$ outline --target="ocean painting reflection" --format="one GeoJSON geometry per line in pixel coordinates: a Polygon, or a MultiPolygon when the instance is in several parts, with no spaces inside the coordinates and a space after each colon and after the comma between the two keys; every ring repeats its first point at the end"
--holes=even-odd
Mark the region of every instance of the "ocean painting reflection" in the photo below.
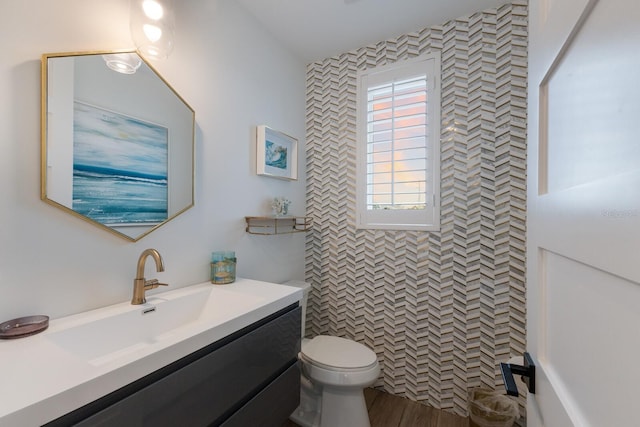
{"type": "Polygon", "coordinates": [[[168,218],[168,130],[164,127],[77,101],[74,103],[73,192],[73,210],[96,221],[106,225],[150,225],[160,223],[168,218]]]}

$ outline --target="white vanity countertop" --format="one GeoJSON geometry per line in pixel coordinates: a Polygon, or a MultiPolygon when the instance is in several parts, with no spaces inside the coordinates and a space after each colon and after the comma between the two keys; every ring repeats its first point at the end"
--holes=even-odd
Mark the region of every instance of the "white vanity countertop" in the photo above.
{"type": "Polygon", "coordinates": [[[302,299],[302,289],[247,279],[239,279],[228,285],[213,285],[208,282],[159,293],[154,291],[147,292],[147,304],[133,306],[126,302],[50,321],[49,328],[40,334],[12,340],[0,340],[0,426],[37,426],[53,420],[153,372],[205,346],[231,334],[302,299]]]}

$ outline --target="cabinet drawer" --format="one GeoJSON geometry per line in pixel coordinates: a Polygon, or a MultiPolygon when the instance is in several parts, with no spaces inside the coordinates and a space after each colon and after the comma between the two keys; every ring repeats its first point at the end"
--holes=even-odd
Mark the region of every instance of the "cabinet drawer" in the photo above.
{"type": "Polygon", "coordinates": [[[296,362],[290,367],[266,388],[235,413],[226,421],[220,426],[225,427],[245,427],[249,426],[272,427],[281,427],[283,423],[296,408],[299,404],[300,398],[300,372],[298,364],[296,362]]]}
{"type": "Polygon", "coordinates": [[[221,423],[264,388],[296,361],[300,343],[300,308],[296,308],[234,340],[188,365],[166,376],[82,421],[77,426],[172,426],[180,425],[199,426],[221,423]]]}

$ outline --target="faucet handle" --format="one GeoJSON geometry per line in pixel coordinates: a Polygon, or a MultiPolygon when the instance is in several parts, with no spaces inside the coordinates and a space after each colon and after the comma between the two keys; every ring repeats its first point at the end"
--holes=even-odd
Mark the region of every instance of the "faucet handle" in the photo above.
{"type": "Polygon", "coordinates": [[[168,286],[168,284],[160,283],[159,283],[158,279],[153,279],[145,281],[144,290],[154,289],[160,286],[168,286]]]}

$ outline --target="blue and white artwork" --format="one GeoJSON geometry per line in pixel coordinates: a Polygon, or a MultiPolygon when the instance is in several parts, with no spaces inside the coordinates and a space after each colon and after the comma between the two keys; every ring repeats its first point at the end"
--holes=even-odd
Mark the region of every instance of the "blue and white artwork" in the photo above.
{"type": "Polygon", "coordinates": [[[257,146],[256,155],[257,165],[256,170],[257,174],[283,179],[288,179],[293,180],[297,179],[297,141],[296,139],[281,132],[276,131],[264,125],[259,125],[256,129],[257,146]]]}
{"type": "Polygon", "coordinates": [[[270,140],[266,140],[265,153],[265,164],[268,166],[277,168],[285,170],[287,169],[287,149],[284,145],[279,145],[270,140]]]}
{"type": "Polygon", "coordinates": [[[168,129],[164,127],[77,101],[74,103],[73,184],[73,210],[96,221],[106,225],[146,225],[159,223],[168,219],[168,129]]]}

